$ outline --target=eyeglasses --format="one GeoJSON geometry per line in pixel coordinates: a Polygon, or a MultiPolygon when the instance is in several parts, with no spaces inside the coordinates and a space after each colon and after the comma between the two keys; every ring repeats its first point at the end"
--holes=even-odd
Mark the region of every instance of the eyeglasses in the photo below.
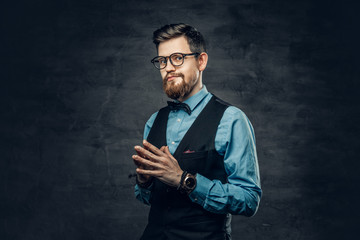
{"type": "Polygon", "coordinates": [[[181,66],[184,62],[185,57],[195,55],[196,57],[201,53],[192,53],[188,54],[178,53],[174,53],[167,57],[162,56],[158,56],[152,59],[151,62],[152,63],[153,63],[156,68],[160,70],[165,68],[167,65],[167,59],[168,57],[170,61],[173,66],[181,66]]]}

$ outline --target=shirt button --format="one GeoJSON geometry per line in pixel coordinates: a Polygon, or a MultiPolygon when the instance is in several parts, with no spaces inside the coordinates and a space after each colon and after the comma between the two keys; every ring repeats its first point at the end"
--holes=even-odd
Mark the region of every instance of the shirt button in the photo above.
{"type": "Polygon", "coordinates": [[[182,119],[177,119],[178,122],[182,121],[180,120],[182,119]]]}
{"type": "Polygon", "coordinates": [[[193,200],[196,202],[199,200],[196,198],[193,200]]]}
{"type": "Polygon", "coordinates": [[[174,140],[173,142],[170,143],[175,144],[174,140]]]}

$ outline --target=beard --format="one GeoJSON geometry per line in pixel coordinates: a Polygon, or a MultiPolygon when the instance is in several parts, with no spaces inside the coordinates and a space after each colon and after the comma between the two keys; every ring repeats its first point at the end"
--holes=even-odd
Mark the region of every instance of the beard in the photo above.
{"type": "Polygon", "coordinates": [[[194,75],[190,76],[188,84],[185,80],[185,76],[181,73],[176,73],[178,74],[172,74],[166,75],[164,79],[163,80],[163,88],[168,97],[172,99],[176,99],[183,98],[190,94],[194,88],[196,84],[197,80],[196,75],[194,75]],[[173,81],[168,82],[167,79],[171,76],[181,77],[181,81],[179,84],[178,82],[173,80],[173,81]]]}

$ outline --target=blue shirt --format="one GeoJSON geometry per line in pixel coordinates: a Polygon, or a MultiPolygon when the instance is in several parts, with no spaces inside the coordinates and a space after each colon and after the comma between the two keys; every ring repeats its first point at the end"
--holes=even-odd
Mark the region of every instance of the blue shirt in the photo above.
{"type": "MultiPolygon", "coordinates": [[[[196,175],[197,181],[197,186],[189,196],[192,201],[199,204],[205,209],[211,212],[218,213],[224,213],[239,214],[247,216],[251,216],[255,214],[260,200],[261,194],[259,170],[256,151],[254,131],[250,122],[244,113],[239,109],[233,106],[231,106],[226,109],[218,127],[215,139],[215,147],[217,152],[224,157],[224,162],[225,170],[228,176],[228,182],[223,184],[218,180],[211,180],[199,174],[196,175]]],[[[173,154],[187,131],[211,98],[212,94],[208,92],[205,85],[199,92],[185,101],[190,107],[192,111],[189,116],[184,110],[174,110],[169,113],[166,135],[170,152],[173,154]]],[[[152,186],[147,189],[141,188],[136,185],[135,190],[136,198],[148,205],[152,186]]],[[[144,139],[146,139],[154,122],[158,112],[156,112],[150,118],[145,125],[144,134],[144,139]]]]}

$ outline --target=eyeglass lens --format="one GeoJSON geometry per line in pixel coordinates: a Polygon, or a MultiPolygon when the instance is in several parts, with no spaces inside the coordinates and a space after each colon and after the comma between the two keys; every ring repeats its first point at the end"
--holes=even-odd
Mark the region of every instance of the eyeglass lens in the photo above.
{"type": "MultiPolygon", "coordinates": [[[[179,66],[183,64],[184,60],[184,58],[182,54],[176,53],[169,56],[169,57],[171,64],[175,66],[179,66]]],[[[167,63],[167,58],[163,57],[159,57],[155,59],[154,60],[154,64],[156,68],[162,69],[166,67],[167,63]]]]}

